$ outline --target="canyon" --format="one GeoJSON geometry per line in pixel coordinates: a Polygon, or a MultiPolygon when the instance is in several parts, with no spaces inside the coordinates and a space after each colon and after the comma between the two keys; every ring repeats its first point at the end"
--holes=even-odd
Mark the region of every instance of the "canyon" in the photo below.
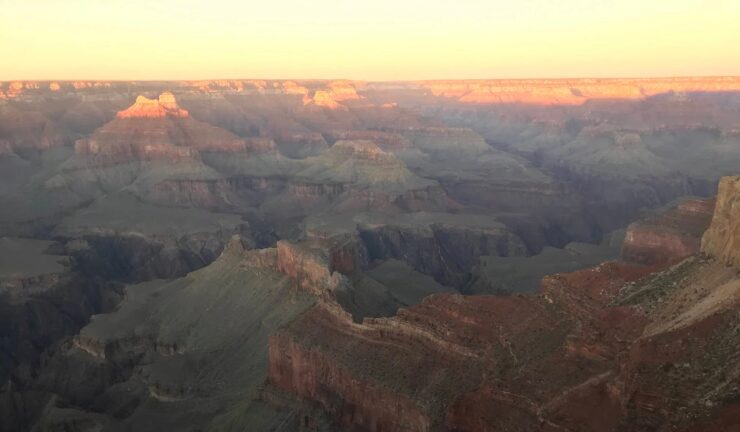
{"type": "Polygon", "coordinates": [[[705,431],[738,428],[738,292],[740,165],[740,79],[733,77],[696,78],[373,82],[305,80],[247,80],[116,82],[90,81],[0,82],[0,431],[250,430],[259,431],[705,431]]]}

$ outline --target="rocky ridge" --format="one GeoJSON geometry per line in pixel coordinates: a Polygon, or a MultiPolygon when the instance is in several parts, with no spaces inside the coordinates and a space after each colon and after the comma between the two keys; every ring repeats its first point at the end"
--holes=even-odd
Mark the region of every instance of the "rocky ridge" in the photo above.
{"type": "MultiPolygon", "coordinates": [[[[696,356],[717,356],[711,362],[732,358],[740,347],[719,342],[730,335],[739,302],[733,272],[717,271],[717,265],[696,257],[672,267],[611,262],[590,269],[544,278],[540,295],[502,297],[469,297],[438,295],[427,298],[421,305],[400,310],[395,317],[352,322],[340,308],[318,305],[270,338],[269,383],[302,399],[322,405],[344,430],[493,430],[506,429],[553,430],[578,427],[582,430],[656,430],[659,426],[686,430],[695,425],[725,424],[734,407],[731,396],[740,377],[734,371],[713,374],[712,385],[694,387],[686,376],[696,372],[696,356]],[[683,337],[702,338],[701,348],[670,345],[683,337]],[[675,352],[669,367],[655,358],[675,352]],[[678,367],[688,367],[685,373],[672,372],[678,367]],[[687,366],[679,366],[682,359],[691,359],[687,366]],[[671,397],[677,391],[683,392],[681,398],[671,397]],[[697,299],[686,303],[688,294],[697,299]],[[708,271],[717,275],[707,280],[708,271]]],[[[723,204],[719,204],[706,238],[723,225],[723,204]]],[[[718,196],[718,203],[732,202],[735,197],[725,183],[718,196]]],[[[707,202],[687,205],[705,211],[707,202]]],[[[691,218],[683,221],[688,226],[695,226],[691,218]]]]}
{"type": "Polygon", "coordinates": [[[540,105],[562,105],[581,104],[588,100],[603,99],[641,99],[658,94],[673,92],[682,93],[697,91],[740,91],[740,81],[735,77],[688,77],[683,78],[649,79],[604,79],[518,80],[435,81],[418,83],[423,87],[428,89],[436,96],[455,98],[460,102],[474,104],[511,104],[518,103],[540,105]]]}

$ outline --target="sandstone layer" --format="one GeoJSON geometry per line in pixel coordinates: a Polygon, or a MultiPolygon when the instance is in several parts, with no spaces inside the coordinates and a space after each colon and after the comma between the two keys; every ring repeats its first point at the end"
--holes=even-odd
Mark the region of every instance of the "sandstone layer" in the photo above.
{"type": "Polygon", "coordinates": [[[695,254],[700,250],[702,236],[709,225],[714,209],[714,198],[703,200],[690,200],[682,202],[672,209],[632,224],[628,227],[624,244],[622,250],[622,258],[628,261],[645,264],[671,264],[695,254]]]}
{"type": "MultiPolygon", "coordinates": [[[[319,404],[346,430],[544,430],[576,429],[581,430],[688,430],[735,425],[728,419],[737,407],[734,401],[740,376],[727,362],[738,354],[739,345],[731,340],[740,302],[736,271],[724,269],[728,250],[720,246],[708,259],[695,256],[668,268],[666,260],[651,266],[616,262],[606,263],[590,269],[544,278],[539,295],[500,297],[470,297],[438,295],[427,298],[420,305],[400,310],[395,317],[353,322],[344,311],[328,302],[316,306],[270,338],[269,383],[303,400],[319,404]]],[[[733,201],[739,193],[730,187],[735,178],[726,178],[717,196],[718,205],[706,238],[735,221],[724,205],[733,201]]],[[[705,214],[710,202],[689,202],[684,208],[671,210],[663,219],[675,230],[677,213],[694,209],[705,214]]],[[[651,248],[652,256],[676,257],[676,247],[669,241],[651,248]]],[[[687,222],[688,228],[706,221],[706,217],[687,222]]]]}

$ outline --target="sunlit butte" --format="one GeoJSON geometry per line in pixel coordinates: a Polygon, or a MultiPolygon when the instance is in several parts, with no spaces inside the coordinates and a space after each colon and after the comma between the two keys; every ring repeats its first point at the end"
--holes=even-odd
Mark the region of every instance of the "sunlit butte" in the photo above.
{"type": "Polygon", "coordinates": [[[40,0],[10,1],[1,1],[3,20],[0,30],[0,80],[26,79],[190,79],[258,77],[267,78],[344,78],[368,80],[559,77],[740,75],[740,0],[622,0],[527,0],[517,1],[483,0],[440,1],[428,0],[284,0],[262,1],[210,0],[167,0],[154,2],[142,0],[40,0]]]}

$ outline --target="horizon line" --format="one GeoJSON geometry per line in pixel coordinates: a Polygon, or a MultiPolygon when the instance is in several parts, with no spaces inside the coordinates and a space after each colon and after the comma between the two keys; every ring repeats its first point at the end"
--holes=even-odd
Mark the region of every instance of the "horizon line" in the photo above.
{"type": "Polygon", "coordinates": [[[0,83],[25,82],[55,82],[59,83],[72,82],[82,82],[86,81],[120,83],[143,82],[153,83],[160,82],[186,82],[209,81],[302,81],[315,81],[319,82],[330,81],[341,81],[375,83],[410,83],[444,81],[505,81],[544,80],[558,81],[577,80],[649,80],[710,78],[719,79],[740,78],[740,75],[656,75],[654,76],[580,76],[558,77],[525,77],[471,78],[442,78],[373,80],[348,78],[266,78],[261,77],[251,78],[189,78],[175,79],[171,78],[157,79],[108,79],[102,78],[28,79],[0,79],[0,83]]]}

